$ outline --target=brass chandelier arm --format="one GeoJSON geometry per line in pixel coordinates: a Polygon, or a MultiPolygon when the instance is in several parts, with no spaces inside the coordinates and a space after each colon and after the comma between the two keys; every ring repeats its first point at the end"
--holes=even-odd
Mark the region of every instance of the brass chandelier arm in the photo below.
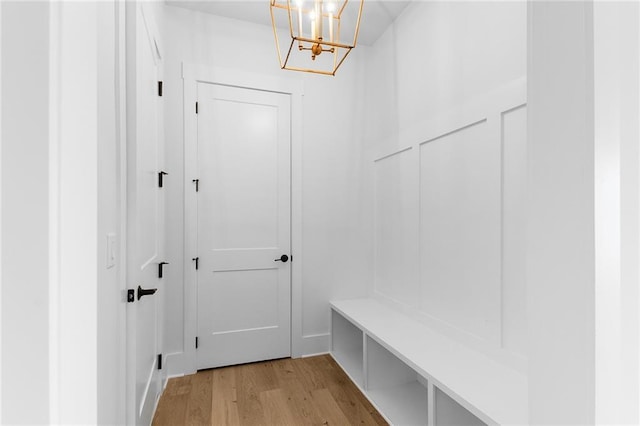
{"type": "Polygon", "coordinates": [[[354,48],[356,46],[346,44],[333,42],[322,40],[294,36],[293,39],[297,41],[312,43],[316,43],[328,46],[341,48],[348,49],[354,48]]]}

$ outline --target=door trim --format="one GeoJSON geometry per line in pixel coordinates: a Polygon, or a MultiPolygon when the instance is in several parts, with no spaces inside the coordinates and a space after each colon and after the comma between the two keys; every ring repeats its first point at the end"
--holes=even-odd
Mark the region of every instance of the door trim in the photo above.
{"type": "Polygon", "coordinates": [[[200,82],[282,93],[291,95],[291,254],[296,256],[291,265],[291,356],[295,358],[303,355],[302,317],[302,224],[302,100],[304,95],[303,82],[298,80],[247,72],[231,68],[215,67],[183,63],[182,68],[183,87],[184,141],[184,287],[184,374],[196,372],[196,356],[195,341],[197,326],[197,296],[195,268],[191,267],[191,259],[197,256],[196,234],[197,230],[197,200],[192,181],[197,178],[197,121],[195,111],[195,103],[197,99],[197,84],[200,82]]]}

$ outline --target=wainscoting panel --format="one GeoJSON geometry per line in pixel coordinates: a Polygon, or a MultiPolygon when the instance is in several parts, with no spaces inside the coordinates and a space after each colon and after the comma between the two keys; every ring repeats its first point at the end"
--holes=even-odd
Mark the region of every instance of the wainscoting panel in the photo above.
{"type": "Polygon", "coordinates": [[[418,206],[415,163],[413,149],[409,148],[378,159],[374,162],[375,176],[375,253],[376,275],[375,288],[377,292],[405,304],[414,305],[418,299],[419,291],[417,279],[418,259],[418,237],[416,232],[418,220],[418,206]]]}
{"type": "Polygon", "coordinates": [[[526,175],[526,80],[520,79],[399,132],[392,145],[405,147],[377,153],[373,160],[375,192],[374,212],[375,218],[375,273],[371,293],[373,297],[494,358],[521,370],[526,369],[527,343],[525,277],[526,175]]]}
{"type": "Polygon", "coordinates": [[[482,339],[499,342],[500,332],[500,200],[501,196],[500,155],[500,138],[490,137],[488,121],[482,120],[420,144],[420,250],[422,305],[424,313],[482,339]]]}

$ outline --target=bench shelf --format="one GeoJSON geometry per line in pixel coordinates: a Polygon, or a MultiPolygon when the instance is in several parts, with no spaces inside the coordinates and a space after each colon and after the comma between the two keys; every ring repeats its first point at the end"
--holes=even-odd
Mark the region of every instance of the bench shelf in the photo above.
{"type": "Polygon", "coordinates": [[[331,302],[332,335],[331,355],[390,423],[400,425],[419,425],[442,426],[452,424],[528,424],[527,393],[527,381],[524,375],[434,331],[425,325],[373,299],[358,299],[331,302]]]}

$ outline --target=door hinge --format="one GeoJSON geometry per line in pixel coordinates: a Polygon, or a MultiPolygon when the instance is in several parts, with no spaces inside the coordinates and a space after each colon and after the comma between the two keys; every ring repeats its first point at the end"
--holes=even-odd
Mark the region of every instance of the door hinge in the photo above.
{"type": "Polygon", "coordinates": [[[199,257],[196,257],[191,260],[195,262],[195,269],[198,270],[199,268],[199,257]]]}
{"type": "Polygon", "coordinates": [[[199,179],[193,179],[192,182],[195,183],[195,188],[196,192],[199,192],[199,179]]]}
{"type": "Polygon", "coordinates": [[[198,338],[196,335],[195,340],[195,348],[198,349],[198,348],[199,344],[198,346],[199,340],[198,342],[198,338]]]}
{"type": "Polygon", "coordinates": [[[198,102],[196,102],[195,105],[195,113],[198,114],[198,102]]]}
{"type": "Polygon", "coordinates": [[[135,290],[133,289],[128,289],[127,292],[127,301],[128,303],[132,303],[135,302],[135,290]]]}
{"type": "Polygon", "coordinates": [[[158,185],[161,189],[163,186],[163,177],[166,175],[168,175],[168,173],[163,171],[160,171],[158,174],[158,185]]]}
{"type": "Polygon", "coordinates": [[[158,265],[158,278],[163,278],[163,266],[169,264],[168,262],[160,262],[158,265]]]}
{"type": "Polygon", "coordinates": [[[163,83],[162,81],[158,81],[158,96],[161,97],[163,96],[163,83]]]}
{"type": "Polygon", "coordinates": [[[158,354],[157,357],[157,369],[160,370],[162,369],[162,354],[158,354]]]}

